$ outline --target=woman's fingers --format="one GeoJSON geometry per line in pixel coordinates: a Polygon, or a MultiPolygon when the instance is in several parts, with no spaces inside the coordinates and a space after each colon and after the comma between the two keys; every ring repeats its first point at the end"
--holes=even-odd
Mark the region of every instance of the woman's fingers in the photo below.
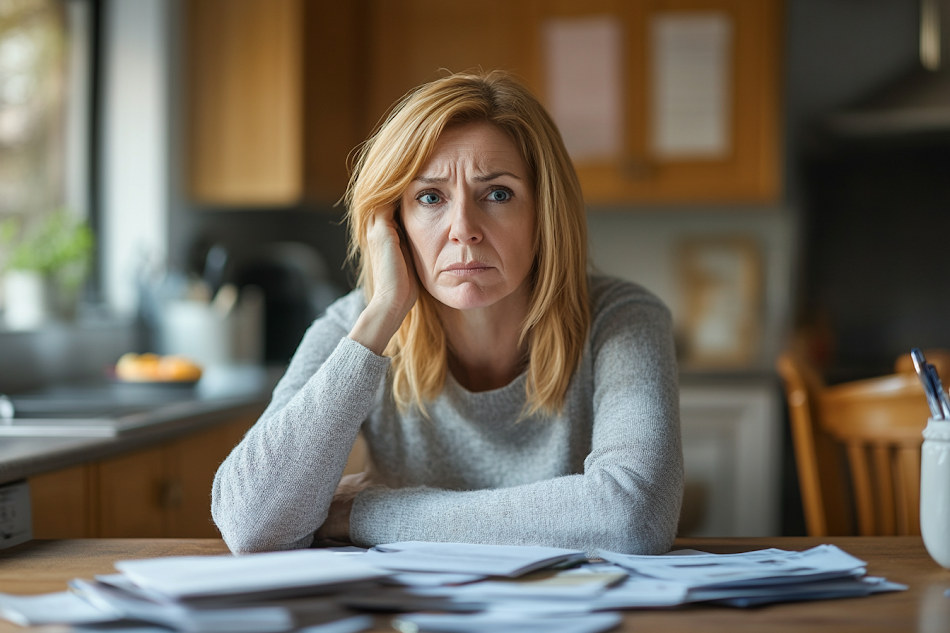
{"type": "Polygon", "coordinates": [[[366,233],[367,253],[367,263],[371,266],[373,282],[373,294],[369,303],[350,333],[350,337],[378,354],[382,353],[414,304],[418,296],[418,281],[412,263],[408,239],[399,224],[395,207],[387,207],[376,212],[369,220],[366,233]]]}
{"type": "Polygon", "coordinates": [[[368,228],[368,241],[371,252],[374,282],[374,300],[378,294],[382,300],[391,301],[398,312],[407,311],[415,301],[416,291],[416,281],[407,237],[399,224],[394,208],[386,208],[373,215],[368,228]]]}

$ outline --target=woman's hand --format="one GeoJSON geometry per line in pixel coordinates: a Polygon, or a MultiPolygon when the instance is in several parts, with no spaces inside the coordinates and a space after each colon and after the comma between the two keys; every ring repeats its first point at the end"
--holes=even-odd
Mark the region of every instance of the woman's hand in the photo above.
{"type": "Polygon", "coordinates": [[[367,233],[368,260],[372,268],[374,291],[371,299],[349,334],[349,338],[363,345],[379,355],[383,353],[390,340],[399,328],[418,297],[418,280],[413,266],[407,238],[395,215],[395,207],[392,206],[374,215],[369,222],[367,233]]]}
{"type": "Polygon", "coordinates": [[[349,530],[350,516],[354,500],[357,494],[371,483],[371,477],[365,472],[342,476],[330,505],[327,517],[323,524],[315,533],[315,540],[321,540],[330,539],[335,541],[350,542],[349,530]]]}

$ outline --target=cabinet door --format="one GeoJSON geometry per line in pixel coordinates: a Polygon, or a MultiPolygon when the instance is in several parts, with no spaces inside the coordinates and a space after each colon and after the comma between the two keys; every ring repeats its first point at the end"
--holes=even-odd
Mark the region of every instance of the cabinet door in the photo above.
{"type": "Polygon", "coordinates": [[[305,28],[303,47],[303,95],[304,173],[305,197],[311,202],[336,203],[344,194],[349,177],[347,160],[351,152],[372,131],[372,123],[367,123],[365,94],[367,80],[365,31],[366,23],[365,3],[360,0],[334,0],[333,2],[313,1],[305,2],[303,17],[305,28]]]}
{"type": "Polygon", "coordinates": [[[302,0],[191,0],[185,4],[187,95],[190,194],[196,202],[210,205],[253,206],[283,205],[297,203],[303,194],[302,57],[303,16],[302,0]]]}
{"type": "MultiPolygon", "coordinates": [[[[603,95],[620,93],[623,129],[616,150],[594,158],[574,158],[587,202],[604,204],[659,203],[773,202],[779,196],[779,61],[781,0],[552,0],[534,4],[538,12],[534,20],[542,48],[554,45],[550,29],[599,17],[611,20],[619,29],[620,89],[603,95]],[[690,115],[699,127],[690,132],[690,115]]],[[[550,50],[543,49],[535,75],[539,95],[548,102],[552,71],[550,50]]]]}
{"type": "Polygon", "coordinates": [[[219,466],[255,420],[256,416],[241,419],[188,436],[169,445],[170,466],[166,487],[166,536],[178,538],[220,538],[220,534],[211,517],[211,492],[214,476],[219,466]]]}
{"type": "Polygon", "coordinates": [[[91,509],[93,495],[91,484],[91,465],[81,465],[29,478],[33,521],[33,537],[39,539],[80,538],[89,538],[95,536],[96,527],[91,509]]]}
{"type": "Polygon", "coordinates": [[[482,0],[475,5],[464,2],[447,2],[443,0],[371,0],[366,43],[369,49],[369,80],[367,125],[374,128],[399,98],[415,87],[445,75],[447,71],[458,72],[481,68],[485,70],[500,68],[525,76],[537,65],[531,62],[536,47],[530,21],[531,16],[530,3],[525,0],[482,0]]]}
{"type": "Polygon", "coordinates": [[[167,536],[166,523],[166,507],[169,494],[169,455],[166,445],[133,452],[99,462],[95,465],[96,471],[95,480],[98,493],[98,536],[105,538],[151,538],[167,536]]]}

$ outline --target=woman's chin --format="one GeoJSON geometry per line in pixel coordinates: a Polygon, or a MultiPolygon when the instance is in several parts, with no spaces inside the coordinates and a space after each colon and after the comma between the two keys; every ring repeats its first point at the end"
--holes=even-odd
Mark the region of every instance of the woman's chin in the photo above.
{"type": "Polygon", "coordinates": [[[430,292],[434,298],[447,307],[459,310],[469,310],[489,307],[505,296],[498,288],[483,288],[471,283],[463,283],[449,288],[439,288],[434,292],[430,292]]]}

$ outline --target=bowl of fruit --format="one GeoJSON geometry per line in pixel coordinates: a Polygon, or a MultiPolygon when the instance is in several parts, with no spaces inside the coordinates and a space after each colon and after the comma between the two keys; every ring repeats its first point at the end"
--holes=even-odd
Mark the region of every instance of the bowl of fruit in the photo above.
{"type": "Polygon", "coordinates": [[[203,374],[201,366],[185,357],[177,355],[161,355],[150,353],[137,354],[133,353],[127,353],[120,357],[115,366],[111,376],[115,382],[135,384],[175,385],[179,386],[196,384],[203,374]]]}

